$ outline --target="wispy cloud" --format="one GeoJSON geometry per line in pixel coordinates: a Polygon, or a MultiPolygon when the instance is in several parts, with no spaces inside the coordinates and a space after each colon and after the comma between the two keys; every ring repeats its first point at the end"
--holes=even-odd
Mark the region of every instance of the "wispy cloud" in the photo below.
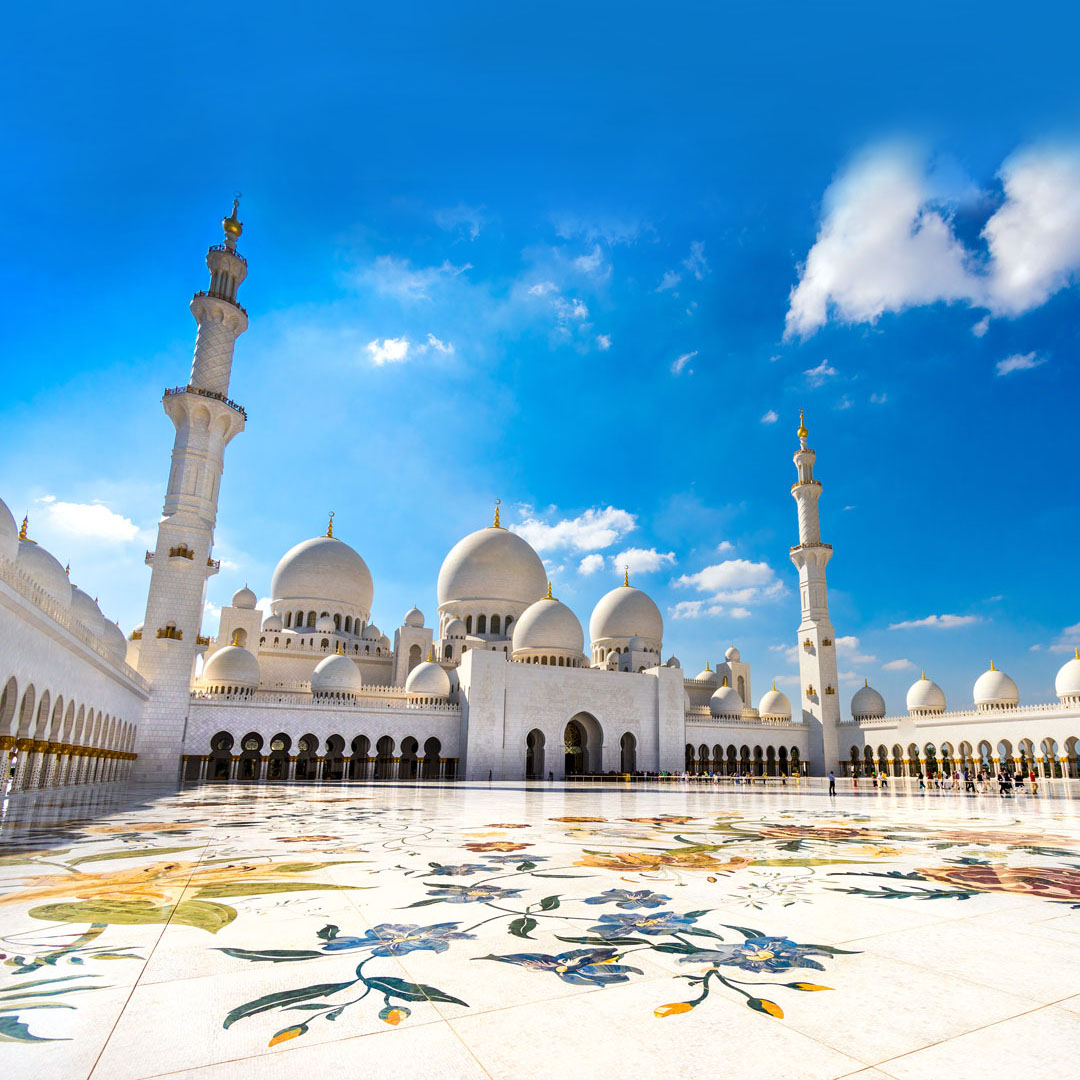
{"type": "MultiPolygon", "coordinates": [[[[691,588],[708,595],[713,605],[732,605],[744,607],[756,602],[774,599],[784,593],[784,584],[766,562],[755,562],[744,559],[732,559],[708,566],[695,573],[682,575],[673,582],[674,587],[691,588]]],[[[719,613],[715,608],[705,605],[698,613],[719,613]]]]}
{"type": "Polygon", "coordinates": [[[770,409],[760,418],[760,422],[764,424],[775,424],[778,420],[778,413],[774,410],[770,409]]]}
{"type": "Polygon", "coordinates": [[[1046,363],[1048,358],[1039,356],[1034,351],[1024,354],[1013,354],[997,362],[995,366],[995,375],[1004,376],[1019,371],[1025,371],[1034,369],[1046,363]]]}
{"type": "Polygon", "coordinates": [[[554,507],[541,516],[528,507],[523,508],[521,520],[507,527],[528,541],[535,550],[542,553],[559,550],[584,551],[607,548],[636,528],[636,517],[627,511],[610,506],[598,509],[591,508],[576,517],[546,520],[558,514],[554,507]]]}
{"type": "Polygon", "coordinates": [[[835,638],[835,645],[839,658],[853,664],[864,664],[876,661],[876,656],[862,651],[859,638],[849,635],[835,638]]]}
{"type": "Polygon", "coordinates": [[[681,282],[681,275],[677,272],[673,270],[666,270],[654,292],[660,293],[674,289],[681,282]]]}
{"type": "Polygon", "coordinates": [[[697,349],[679,356],[671,363],[671,373],[678,376],[685,372],[689,375],[693,375],[693,369],[687,367],[690,361],[699,354],[697,349]]]}
{"type": "Polygon", "coordinates": [[[455,207],[440,209],[435,212],[434,217],[437,225],[442,229],[449,232],[462,232],[471,240],[475,240],[479,237],[481,230],[490,220],[483,207],[471,207],[459,202],[455,207]]]}
{"type": "Polygon", "coordinates": [[[612,339],[610,334],[598,334],[596,337],[596,346],[602,351],[606,351],[610,349],[612,344],[612,339]]]}
{"type": "Polygon", "coordinates": [[[57,500],[55,496],[48,495],[36,500],[41,504],[49,526],[54,530],[77,537],[114,544],[132,541],[140,536],[140,528],[130,519],[112,510],[102,502],[81,503],[57,500]]]}
{"type": "Polygon", "coordinates": [[[837,370],[829,364],[828,360],[822,360],[820,364],[804,371],[807,382],[811,387],[818,387],[824,384],[826,380],[837,375],[837,370]]]}
{"type": "Polygon", "coordinates": [[[373,288],[379,295],[391,297],[402,302],[429,301],[439,287],[457,278],[472,268],[471,264],[456,266],[447,261],[437,266],[417,268],[412,266],[410,260],[390,255],[383,255],[376,258],[371,265],[360,272],[358,278],[360,282],[373,288]]]}
{"type": "Polygon", "coordinates": [[[900,658],[886,662],[882,666],[883,670],[890,671],[897,671],[915,669],[916,665],[910,660],[906,658],[900,658]]]}
{"type": "Polygon", "coordinates": [[[683,267],[700,282],[711,271],[705,255],[705,241],[692,241],[690,247],[690,255],[682,262],[683,267]]]}
{"type": "Polygon", "coordinates": [[[653,572],[665,566],[676,564],[676,558],[674,552],[658,552],[656,548],[647,549],[632,547],[625,549],[611,557],[612,568],[617,574],[622,575],[624,567],[629,567],[630,571],[637,574],[653,572]]]}
{"type": "Polygon", "coordinates": [[[889,629],[902,629],[923,628],[948,629],[971,625],[980,621],[979,617],[974,615],[938,614],[932,614],[922,618],[898,622],[890,625],[889,629]]]}

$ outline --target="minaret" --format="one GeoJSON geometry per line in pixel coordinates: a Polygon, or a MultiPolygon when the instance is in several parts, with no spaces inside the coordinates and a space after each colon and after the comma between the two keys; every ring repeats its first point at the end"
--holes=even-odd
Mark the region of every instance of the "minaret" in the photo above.
{"type": "Polygon", "coordinates": [[[819,775],[838,767],[838,727],[840,720],[835,634],[829,617],[826,584],[826,566],[832,555],[832,546],[821,542],[818,502],[822,485],[812,476],[816,453],[807,447],[808,431],[800,411],[799,448],[794,455],[798,478],[791,490],[798,507],[799,544],[790,549],[790,557],[799,572],[801,611],[798,647],[801,685],[800,690],[802,718],[809,728],[810,770],[819,775]]]}
{"type": "Polygon", "coordinates": [[[165,390],[163,406],[176,429],[169,479],[155,549],[145,557],[152,569],[139,660],[139,671],[151,684],[151,696],[138,729],[135,778],[172,783],[177,779],[195,660],[207,643],[199,638],[208,577],[219,569],[211,556],[224,449],[245,426],[246,412],[227,397],[236,338],[248,328],[247,312],[236,302],[237,291],[247,274],[246,260],[235,250],[243,226],[237,217],[238,200],[234,200],[231,214],[222,223],[226,242],[210,247],[205,260],[211,275],[209,289],[195,294],[189,307],[199,327],[188,385],[165,390]]]}

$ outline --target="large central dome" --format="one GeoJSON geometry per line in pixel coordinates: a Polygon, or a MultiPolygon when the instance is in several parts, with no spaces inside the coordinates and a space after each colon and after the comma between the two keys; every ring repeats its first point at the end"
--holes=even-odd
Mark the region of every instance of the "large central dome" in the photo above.
{"type": "Polygon", "coordinates": [[[523,605],[528,605],[542,597],[546,590],[547,578],[541,558],[524,539],[514,533],[495,525],[470,534],[458,542],[447,555],[440,570],[437,589],[439,606],[450,603],[479,601],[501,601],[523,605]]]}
{"type": "Polygon", "coordinates": [[[346,543],[332,536],[320,536],[298,543],[284,555],[274,571],[271,588],[273,604],[288,608],[311,601],[324,606],[350,609],[367,621],[370,617],[373,594],[372,576],[362,557],[346,543]]]}

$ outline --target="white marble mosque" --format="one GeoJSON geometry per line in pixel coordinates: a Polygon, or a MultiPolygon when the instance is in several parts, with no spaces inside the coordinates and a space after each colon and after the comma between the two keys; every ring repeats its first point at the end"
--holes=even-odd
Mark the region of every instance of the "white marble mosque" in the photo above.
{"type": "Polygon", "coordinates": [[[226,445],[245,428],[246,414],[228,395],[235,341],[249,322],[236,297],[248,266],[236,247],[242,228],[235,206],[223,223],[226,239],[206,254],[211,283],[190,302],[199,329],[188,383],[165,391],[162,404],[177,430],[156,547],[146,555],[150,578],[144,622],[125,635],[61,566],[0,503],[0,746],[12,758],[16,791],[120,779],[153,780],[561,779],[578,774],[704,773],[775,776],[879,772],[910,776],[971,768],[1033,771],[1042,776],[1080,777],[1080,651],[1057,672],[1055,705],[1022,705],[1016,683],[993,665],[974,682],[972,704],[949,711],[942,690],[924,674],[908,691],[905,711],[890,716],[882,696],[869,685],[858,690],[842,716],[834,631],[829,615],[825,573],[833,548],[821,539],[815,457],[801,419],[795,453],[798,542],[789,552],[799,576],[801,619],[796,629],[801,683],[796,703],[772,686],[753,704],[750,666],[734,645],[692,678],[664,650],[661,610],[628,576],[595,605],[585,637],[579,616],[553,595],[541,559],[522,537],[494,522],[461,539],[447,555],[438,576],[434,617],[412,608],[390,635],[372,622],[374,583],[365,561],[329,523],[325,534],[300,541],[282,555],[269,586],[270,611],[258,609],[256,593],[245,586],[222,611],[216,640],[201,634],[207,581],[218,570],[212,546],[226,445]]]}

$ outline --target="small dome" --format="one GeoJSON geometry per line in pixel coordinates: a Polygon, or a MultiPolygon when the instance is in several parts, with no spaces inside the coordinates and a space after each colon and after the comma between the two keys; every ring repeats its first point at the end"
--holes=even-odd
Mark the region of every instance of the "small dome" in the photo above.
{"type": "Polygon", "coordinates": [[[424,625],[424,617],[422,612],[414,606],[404,617],[404,625],[409,627],[422,628],[424,625]]]}
{"type": "Polygon", "coordinates": [[[589,625],[590,641],[594,643],[606,639],[628,639],[635,636],[639,636],[654,644],[662,642],[663,622],[659,609],[648,595],[632,586],[624,584],[613,589],[602,597],[592,612],[589,625]]]}
{"type": "Polygon", "coordinates": [[[229,645],[213,653],[206,662],[202,677],[203,682],[213,686],[220,686],[244,689],[254,689],[259,686],[260,674],[258,662],[254,655],[241,646],[229,645]]]}
{"type": "Polygon", "coordinates": [[[1080,648],[1077,648],[1074,657],[1069,660],[1060,668],[1055,680],[1055,693],[1063,702],[1067,699],[1080,698],[1080,648]]]}
{"type": "Polygon", "coordinates": [[[72,600],[72,589],[64,568],[48,551],[39,545],[28,540],[18,541],[17,566],[64,609],[70,608],[72,600]]]}
{"type": "Polygon", "coordinates": [[[283,623],[282,618],[279,614],[271,613],[262,621],[262,631],[267,632],[278,632],[283,630],[283,623]]]}
{"type": "Polygon", "coordinates": [[[786,695],[776,689],[774,684],[772,689],[764,694],[760,700],[758,709],[760,716],[791,718],[792,713],[790,703],[786,695]]]}
{"type": "Polygon", "coordinates": [[[127,647],[127,640],[122,631],[116,623],[103,618],[102,642],[113,662],[119,665],[126,661],[127,647]]]}
{"type": "Polygon", "coordinates": [[[978,706],[992,705],[1002,707],[1015,706],[1019,704],[1019,696],[1016,684],[1007,674],[995,668],[991,661],[991,667],[976,680],[973,690],[974,703],[978,706]]]}
{"type": "Polygon", "coordinates": [[[927,678],[923,672],[922,678],[914,683],[909,689],[906,700],[906,707],[909,712],[919,711],[944,712],[946,708],[946,701],[944,693],[938,685],[927,678]]]}
{"type": "Polygon", "coordinates": [[[629,638],[628,647],[631,652],[647,651],[649,646],[645,639],[640,636],[636,635],[629,638]]]}
{"type": "Polygon", "coordinates": [[[444,638],[464,638],[467,634],[466,625],[460,618],[454,617],[446,625],[444,633],[444,638]]]}
{"type": "Polygon", "coordinates": [[[513,651],[537,649],[556,649],[582,654],[584,646],[583,632],[579,621],[573,611],[557,599],[547,597],[529,605],[513,626],[513,651]]]}
{"type": "Polygon", "coordinates": [[[412,696],[427,697],[448,697],[451,689],[449,676],[439,664],[431,660],[417,665],[409,674],[406,681],[406,693],[412,696]]]}
{"type": "Polygon", "coordinates": [[[695,680],[707,682],[713,685],[719,685],[719,678],[716,672],[710,669],[707,663],[706,668],[695,676],[695,680]]]}
{"type": "Polygon", "coordinates": [[[348,545],[333,536],[320,536],[301,542],[289,550],[278,563],[273,575],[271,589],[274,604],[284,608],[341,605],[365,618],[369,618],[373,595],[373,586],[370,571],[361,556],[348,545]]]}
{"type": "Polygon", "coordinates": [[[335,654],[326,657],[315,667],[311,677],[311,689],[313,695],[326,694],[346,694],[355,695],[362,690],[362,677],[359,668],[347,655],[335,654]]]}
{"type": "Polygon", "coordinates": [[[14,562],[18,551],[18,530],[15,520],[6,504],[0,499],[0,555],[14,562]]]}
{"type": "Polygon", "coordinates": [[[384,634],[379,638],[378,644],[384,649],[389,650],[391,646],[391,642],[389,637],[384,634]]]}
{"type": "Polygon", "coordinates": [[[501,601],[527,605],[544,595],[547,579],[542,561],[527,541],[515,533],[495,526],[475,531],[458,542],[445,557],[439,574],[437,589],[439,605],[465,601],[501,601]]]}
{"type": "Polygon", "coordinates": [[[715,717],[728,716],[736,717],[741,716],[744,704],[738,692],[732,686],[722,685],[715,690],[710,699],[709,705],[711,714],[715,717]]]}
{"type": "Polygon", "coordinates": [[[866,683],[863,688],[859,689],[853,696],[851,703],[851,713],[854,718],[880,718],[886,716],[886,705],[884,699],[880,693],[866,683]]]}
{"type": "Polygon", "coordinates": [[[79,587],[71,586],[71,612],[94,637],[100,638],[104,631],[105,619],[97,603],[79,587]]]}
{"type": "Polygon", "coordinates": [[[372,623],[364,627],[361,637],[366,641],[378,641],[381,635],[378,627],[372,623]]]}
{"type": "Polygon", "coordinates": [[[676,656],[672,655],[666,662],[664,666],[671,668],[681,669],[681,664],[679,660],[676,656]]]}
{"type": "Polygon", "coordinates": [[[335,632],[336,628],[335,622],[333,616],[325,615],[318,618],[314,628],[317,633],[331,633],[335,632]]]}
{"type": "Polygon", "coordinates": [[[736,646],[732,645],[727,650],[725,654],[725,659],[729,662],[739,662],[741,658],[741,654],[736,646]]]}
{"type": "Polygon", "coordinates": [[[233,594],[232,601],[232,606],[237,608],[246,609],[255,609],[257,602],[256,594],[245,585],[245,586],[233,594]]]}

